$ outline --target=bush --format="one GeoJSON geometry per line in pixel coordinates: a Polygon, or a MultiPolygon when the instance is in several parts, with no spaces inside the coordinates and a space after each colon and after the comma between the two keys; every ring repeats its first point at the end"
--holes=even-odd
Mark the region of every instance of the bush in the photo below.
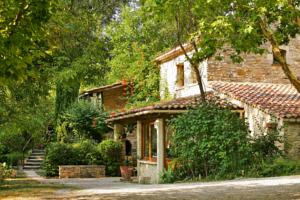
{"type": "Polygon", "coordinates": [[[72,145],[76,154],[76,164],[80,165],[89,164],[102,164],[102,159],[100,153],[97,148],[97,144],[94,141],[90,140],[85,140],[81,141],[72,145]]]}
{"type": "Polygon", "coordinates": [[[106,174],[112,176],[118,176],[119,174],[119,168],[121,160],[121,155],[122,145],[120,142],[112,140],[104,140],[106,141],[102,141],[98,146],[99,151],[101,155],[106,166],[106,174]]]}
{"type": "Polygon", "coordinates": [[[80,101],[71,106],[60,118],[59,123],[56,129],[58,140],[62,142],[72,142],[80,140],[83,138],[88,139],[92,139],[100,142],[102,138],[102,135],[108,131],[108,127],[106,126],[105,121],[107,118],[107,114],[98,109],[93,103],[85,101],[80,101]]]}
{"type": "Polygon", "coordinates": [[[272,162],[267,162],[262,164],[260,174],[262,176],[268,176],[266,177],[274,176],[289,175],[298,174],[299,176],[300,172],[300,161],[290,160],[282,158],[278,158],[272,162]]]}
{"type": "Polygon", "coordinates": [[[167,168],[169,169],[163,171],[160,175],[160,179],[161,183],[174,183],[176,180],[177,179],[175,174],[173,170],[171,168],[167,168]]]}
{"type": "Polygon", "coordinates": [[[46,156],[43,165],[45,172],[46,176],[58,176],[58,165],[84,165],[99,164],[103,164],[102,158],[100,153],[95,142],[90,140],[84,140],[79,142],[71,144],[61,143],[52,143],[48,146],[46,156]]]}
{"type": "Polygon", "coordinates": [[[248,168],[251,157],[251,147],[248,135],[247,127],[241,119],[234,113],[229,110],[220,108],[213,104],[202,104],[197,108],[179,116],[171,120],[170,124],[174,132],[172,140],[171,153],[179,162],[175,171],[180,179],[188,177],[192,179],[200,177],[214,177],[218,178],[222,177],[231,178],[231,174],[238,175],[242,175],[245,169],[248,168]]]}
{"type": "Polygon", "coordinates": [[[58,166],[61,165],[69,165],[76,164],[76,160],[77,154],[74,150],[70,144],[60,143],[51,143],[48,147],[46,152],[47,152],[43,165],[43,167],[45,171],[46,176],[57,176],[58,174],[58,166]]]}
{"type": "Polygon", "coordinates": [[[11,166],[17,166],[19,161],[21,161],[23,158],[23,154],[20,152],[11,152],[11,153],[4,155],[6,156],[7,164],[11,166]]]}
{"type": "Polygon", "coordinates": [[[8,165],[5,164],[7,163],[0,163],[0,184],[4,179],[8,178],[12,175],[13,171],[8,165]]]}

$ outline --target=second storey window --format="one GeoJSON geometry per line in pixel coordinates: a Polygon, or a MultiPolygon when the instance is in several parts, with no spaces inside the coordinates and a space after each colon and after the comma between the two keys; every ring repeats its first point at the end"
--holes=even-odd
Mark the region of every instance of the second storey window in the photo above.
{"type": "Polygon", "coordinates": [[[184,87],[184,65],[185,64],[181,63],[176,65],[177,67],[177,79],[176,83],[177,81],[177,86],[178,88],[183,87],[184,87]]]}
{"type": "Polygon", "coordinates": [[[190,83],[195,84],[193,83],[197,83],[197,78],[196,73],[192,67],[191,68],[190,81],[190,83]]]}

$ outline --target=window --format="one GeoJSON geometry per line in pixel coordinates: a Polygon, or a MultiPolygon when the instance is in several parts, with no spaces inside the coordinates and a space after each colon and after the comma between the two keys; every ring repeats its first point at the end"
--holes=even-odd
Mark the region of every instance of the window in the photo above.
{"type": "Polygon", "coordinates": [[[142,148],[142,156],[144,160],[156,161],[157,153],[157,132],[154,126],[154,122],[149,123],[148,121],[148,123],[144,123],[143,126],[142,131],[143,129],[142,135],[143,139],[142,148]]]}
{"type": "MultiPolygon", "coordinates": [[[[285,57],[283,58],[286,58],[286,55],[287,51],[283,49],[280,49],[281,54],[285,57]]],[[[273,64],[280,64],[280,62],[276,59],[274,55],[273,56],[273,64]]]]}
{"type": "Polygon", "coordinates": [[[192,67],[191,66],[190,80],[192,84],[197,83],[197,78],[196,73],[192,67]]]}
{"type": "Polygon", "coordinates": [[[184,65],[182,62],[181,64],[177,64],[177,87],[184,87],[184,65]]]}

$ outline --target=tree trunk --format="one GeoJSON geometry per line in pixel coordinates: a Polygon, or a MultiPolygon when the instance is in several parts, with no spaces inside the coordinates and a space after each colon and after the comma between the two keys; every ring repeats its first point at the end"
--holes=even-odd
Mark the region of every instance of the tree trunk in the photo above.
{"type": "Polygon", "coordinates": [[[204,90],[202,78],[200,74],[200,71],[197,64],[192,64],[191,62],[191,65],[193,69],[194,73],[195,71],[197,81],[199,88],[201,96],[202,103],[203,102],[205,102],[206,101],[205,92],[204,90]]]}
{"type": "Polygon", "coordinates": [[[279,45],[272,31],[268,26],[265,18],[262,17],[261,19],[260,26],[264,35],[268,40],[271,43],[272,47],[273,56],[278,60],[281,66],[284,73],[287,77],[291,83],[300,94],[300,80],[298,80],[296,76],[292,71],[287,63],[285,56],[283,55],[279,47],[279,45]]]}
{"type": "Polygon", "coordinates": [[[292,85],[296,88],[296,89],[300,94],[300,82],[297,78],[295,74],[291,71],[290,67],[287,63],[286,59],[282,54],[279,47],[277,46],[273,46],[272,44],[272,51],[274,56],[279,62],[284,73],[290,81],[292,85]]]}

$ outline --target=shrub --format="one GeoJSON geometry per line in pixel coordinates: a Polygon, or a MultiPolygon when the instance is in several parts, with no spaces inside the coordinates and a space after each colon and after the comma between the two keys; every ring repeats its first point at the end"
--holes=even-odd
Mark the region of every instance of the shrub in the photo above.
{"type": "Polygon", "coordinates": [[[171,168],[167,168],[169,169],[163,171],[160,175],[160,179],[161,183],[174,183],[176,180],[177,179],[175,174],[173,170],[171,168]]]}
{"type": "Polygon", "coordinates": [[[99,151],[95,142],[91,140],[84,140],[79,142],[71,144],[61,143],[50,143],[47,149],[47,153],[44,161],[43,166],[46,176],[58,176],[58,165],[82,165],[99,164],[103,163],[101,155],[99,151]]]}
{"type": "Polygon", "coordinates": [[[119,168],[121,160],[121,155],[122,145],[120,142],[112,140],[105,140],[100,143],[98,147],[100,153],[106,166],[106,171],[107,175],[114,176],[118,176],[119,174],[119,168]]]}
{"type": "Polygon", "coordinates": [[[7,163],[0,163],[0,184],[4,179],[8,178],[12,175],[13,171],[8,165],[5,164],[7,163]]]}
{"type": "Polygon", "coordinates": [[[60,143],[52,143],[48,146],[47,151],[47,153],[43,164],[43,168],[44,168],[46,176],[57,176],[58,174],[58,166],[61,165],[67,165],[76,164],[76,158],[77,154],[74,150],[70,144],[60,143]]]}
{"type": "Polygon", "coordinates": [[[5,155],[6,156],[7,164],[11,166],[16,166],[18,165],[18,161],[21,161],[23,157],[23,154],[20,152],[12,152],[5,155]]]}
{"type": "Polygon", "coordinates": [[[101,154],[100,153],[97,148],[97,144],[94,141],[90,140],[85,140],[81,141],[72,145],[76,154],[76,164],[80,165],[89,164],[102,164],[101,154]]]}
{"type": "Polygon", "coordinates": [[[62,115],[56,128],[57,136],[59,141],[64,142],[72,142],[80,140],[83,138],[89,139],[93,139],[100,142],[102,138],[102,134],[106,133],[108,129],[104,121],[107,119],[107,114],[96,107],[93,103],[85,101],[80,101],[73,105],[62,115]]]}
{"type": "Polygon", "coordinates": [[[229,110],[220,108],[213,104],[202,104],[197,108],[179,116],[171,120],[170,124],[174,132],[172,140],[171,153],[179,162],[175,171],[181,179],[188,177],[193,179],[200,177],[226,177],[231,174],[242,175],[245,168],[247,168],[251,158],[251,146],[249,141],[247,127],[241,119],[234,113],[229,110]]]}
{"type": "Polygon", "coordinates": [[[285,175],[300,174],[300,161],[284,159],[285,158],[278,158],[271,162],[267,162],[262,164],[260,174],[262,176],[276,176],[285,175]]]}

